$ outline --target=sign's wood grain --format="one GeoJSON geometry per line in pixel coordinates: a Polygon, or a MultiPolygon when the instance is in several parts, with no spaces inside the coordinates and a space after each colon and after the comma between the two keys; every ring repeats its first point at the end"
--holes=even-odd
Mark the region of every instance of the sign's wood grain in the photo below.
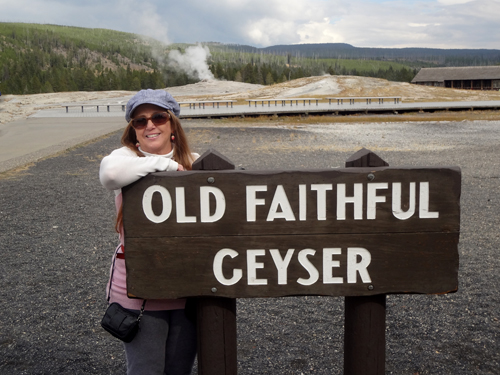
{"type": "Polygon", "coordinates": [[[127,271],[129,293],[145,298],[177,298],[191,296],[258,297],[276,297],[296,295],[360,296],[386,293],[445,293],[455,291],[458,285],[458,233],[413,233],[393,235],[377,234],[359,235],[354,238],[349,235],[303,235],[284,238],[272,236],[251,237],[245,236],[204,238],[188,237],[139,238],[127,239],[127,271]],[[348,247],[362,247],[371,253],[371,261],[367,269],[371,282],[362,282],[358,272],[355,283],[347,283],[347,251],[348,247]],[[225,257],[222,263],[222,270],[226,279],[231,279],[235,269],[243,270],[241,279],[233,285],[222,285],[214,275],[214,258],[220,250],[227,248],[234,249],[239,255],[233,258],[225,257]],[[329,258],[339,262],[338,267],[330,267],[333,276],[342,278],[342,284],[324,284],[323,263],[323,248],[340,248],[342,253],[329,258]],[[256,269],[256,278],[266,280],[267,285],[249,285],[247,253],[249,249],[264,249],[266,254],[256,257],[257,263],[262,263],[262,268],[256,269]],[[278,249],[283,260],[289,249],[294,249],[287,271],[286,285],[279,285],[277,268],[270,253],[269,249],[278,249]],[[300,285],[298,279],[310,279],[310,274],[298,260],[298,252],[305,249],[315,250],[315,254],[307,257],[318,273],[318,279],[311,285],[300,285]]]}
{"type": "MultiPolygon", "coordinates": [[[[305,233],[380,233],[433,232],[438,231],[459,232],[459,205],[461,176],[459,168],[410,168],[406,169],[384,168],[355,168],[323,171],[269,171],[265,172],[229,171],[164,172],[149,175],[124,189],[124,217],[125,233],[127,237],[202,236],[227,235],[291,235],[305,233]],[[153,185],[165,187],[169,191],[172,201],[172,212],[166,221],[153,225],[143,213],[142,198],[146,189],[153,185]],[[224,216],[215,223],[200,223],[200,186],[219,188],[224,193],[226,208],[224,216]],[[362,220],[354,219],[354,204],[346,203],[346,220],[337,220],[337,184],[346,184],[346,196],[353,196],[354,184],[363,184],[362,220]],[[407,220],[397,219],[392,212],[392,186],[394,182],[401,183],[402,209],[407,211],[409,202],[409,183],[415,182],[415,214],[407,220]],[[282,185],[295,219],[291,221],[283,219],[267,220],[272,202],[278,185],[282,185]],[[429,186],[429,211],[439,212],[439,220],[423,220],[419,218],[419,182],[427,182],[429,186]],[[386,197],[386,203],[376,203],[376,219],[367,219],[367,196],[368,184],[387,183],[388,189],[378,189],[377,196],[386,197]],[[255,196],[264,200],[265,204],[256,206],[256,218],[254,222],[247,221],[247,211],[246,186],[266,186],[267,191],[258,191],[255,196]],[[196,222],[188,223],[178,223],[176,187],[184,187],[184,206],[186,216],[195,218],[196,222]],[[326,219],[318,221],[318,193],[311,185],[332,185],[332,189],[324,192],[326,219]],[[299,185],[306,185],[306,220],[300,220],[299,185]],[[371,182],[367,177],[370,173],[374,178],[371,182]],[[213,185],[206,181],[213,177],[213,185]]],[[[153,195],[153,205],[158,215],[162,213],[162,199],[159,193],[153,195]]],[[[216,205],[211,197],[211,206],[216,205]]]]}

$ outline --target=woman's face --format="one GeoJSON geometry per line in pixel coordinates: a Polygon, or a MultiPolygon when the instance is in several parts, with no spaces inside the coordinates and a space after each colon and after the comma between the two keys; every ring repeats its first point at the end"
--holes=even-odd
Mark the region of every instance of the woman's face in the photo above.
{"type": "MultiPolygon", "coordinates": [[[[167,154],[172,150],[171,137],[171,123],[170,118],[165,124],[156,126],[151,120],[148,120],[147,126],[142,129],[135,129],[137,139],[142,150],[149,153],[161,155],[167,154]]],[[[143,104],[136,108],[133,114],[134,118],[143,117],[150,118],[155,112],[166,112],[166,110],[160,107],[150,104],[143,104]]]]}

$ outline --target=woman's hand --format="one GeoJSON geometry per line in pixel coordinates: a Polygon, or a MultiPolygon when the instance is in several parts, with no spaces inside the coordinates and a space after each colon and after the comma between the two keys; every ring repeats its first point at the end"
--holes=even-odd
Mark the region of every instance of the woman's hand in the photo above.
{"type": "Polygon", "coordinates": [[[180,164],[178,164],[178,168],[177,171],[184,171],[185,170],[183,166],[180,164]]]}

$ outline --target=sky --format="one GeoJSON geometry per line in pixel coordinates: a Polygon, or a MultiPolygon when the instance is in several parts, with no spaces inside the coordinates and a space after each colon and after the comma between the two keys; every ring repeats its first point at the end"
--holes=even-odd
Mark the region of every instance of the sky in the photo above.
{"type": "Polygon", "coordinates": [[[321,43],[347,43],[357,47],[372,47],[401,48],[405,47],[493,49],[500,49],[500,0],[391,0],[186,0],[0,0],[0,22],[23,22],[111,29],[150,36],[166,43],[218,42],[263,47],[282,44],[321,43]]]}

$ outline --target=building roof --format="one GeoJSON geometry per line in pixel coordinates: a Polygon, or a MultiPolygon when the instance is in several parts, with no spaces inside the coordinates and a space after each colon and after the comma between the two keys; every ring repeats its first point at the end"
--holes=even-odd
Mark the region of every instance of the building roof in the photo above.
{"type": "Polygon", "coordinates": [[[435,68],[422,68],[413,79],[411,83],[424,82],[443,82],[446,80],[479,80],[500,79],[500,66],[481,66],[477,67],[457,67],[435,68]]]}

